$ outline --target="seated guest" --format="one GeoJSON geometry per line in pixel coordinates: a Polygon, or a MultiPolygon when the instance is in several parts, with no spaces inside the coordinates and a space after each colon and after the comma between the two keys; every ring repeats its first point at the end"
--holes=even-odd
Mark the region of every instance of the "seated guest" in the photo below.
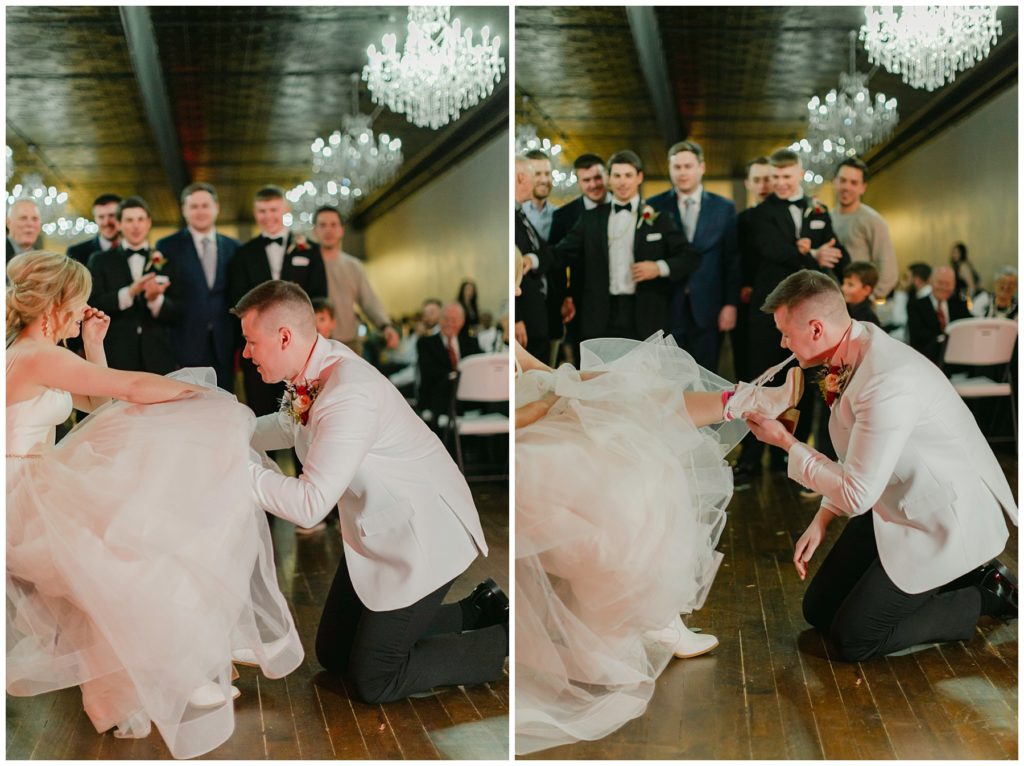
{"type": "Polygon", "coordinates": [[[911,300],[924,297],[932,292],[929,282],[932,271],[931,266],[922,262],[917,262],[911,264],[901,278],[897,287],[888,298],[881,316],[883,327],[891,336],[905,343],[909,343],[907,324],[908,305],[911,300]]]}
{"type": "Polygon", "coordinates": [[[933,271],[931,279],[931,293],[924,297],[911,300],[908,306],[908,325],[910,345],[937,365],[941,366],[946,340],[945,329],[949,322],[972,317],[965,302],[955,293],[956,277],[951,267],[941,266],[933,271]]]}
{"type": "Polygon", "coordinates": [[[984,291],[977,295],[971,308],[971,313],[977,317],[995,318],[1000,317],[1017,320],[1017,295],[1018,279],[1016,270],[1011,267],[1003,267],[996,278],[994,295],[984,291]]]}
{"type": "Polygon", "coordinates": [[[459,335],[465,323],[465,315],[460,303],[449,303],[441,312],[439,333],[421,338],[417,344],[419,379],[418,406],[421,414],[436,430],[438,414],[448,413],[452,394],[453,373],[458,367],[459,359],[482,352],[475,338],[459,335]]]}
{"type": "Polygon", "coordinates": [[[325,338],[329,339],[337,324],[334,307],[330,300],[326,298],[319,297],[312,300],[312,304],[315,312],[316,328],[319,335],[325,338]]]}
{"type": "Polygon", "coordinates": [[[483,353],[490,353],[503,350],[501,333],[501,329],[494,325],[493,313],[484,310],[480,315],[480,325],[475,337],[483,353]]]}
{"type": "Polygon", "coordinates": [[[868,322],[882,326],[873,308],[873,302],[871,296],[877,284],[879,275],[877,269],[872,263],[865,261],[858,261],[852,263],[845,268],[843,275],[842,291],[846,300],[848,312],[853,320],[868,322]]]}

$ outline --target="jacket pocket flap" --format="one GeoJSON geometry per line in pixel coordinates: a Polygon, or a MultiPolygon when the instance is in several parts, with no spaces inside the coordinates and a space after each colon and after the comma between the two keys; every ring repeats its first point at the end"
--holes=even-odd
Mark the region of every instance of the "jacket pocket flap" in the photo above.
{"type": "Polygon", "coordinates": [[[957,494],[951,485],[935,485],[919,491],[913,491],[907,496],[901,499],[898,504],[899,509],[909,518],[914,518],[928,511],[950,506],[957,500],[957,494]]]}
{"type": "Polygon", "coordinates": [[[362,536],[372,536],[393,528],[410,520],[415,512],[412,506],[408,501],[403,501],[390,506],[362,516],[357,522],[362,536]]]}

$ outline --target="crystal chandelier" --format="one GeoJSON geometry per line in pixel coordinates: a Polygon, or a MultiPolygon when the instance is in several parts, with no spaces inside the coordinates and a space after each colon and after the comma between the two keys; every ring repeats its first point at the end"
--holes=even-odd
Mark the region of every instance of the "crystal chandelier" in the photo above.
{"type": "Polygon", "coordinates": [[[1002,30],[1001,23],[996,17],[996,7],[935,6],[903,6],[898,13],[893,6],[868,6],[865,11],[866,23],[861,27],[860,36],[871,63],[879,64],[892,74],[901,75],[904,82],[915,88],[932,91],[954,80],[958,72],[965,71],[988,56],[1002,30]]]}
{"type": "Polygon", "coordinates": [[[557,189],[567,189],[572,187],[577,181],[574,169],[568,166],[562,153],[562,148],[560,144],[552,143],[548,138],[540,139],[535,126],[527,124],[521,124],[516,126],[515,154],[524,154],[529,151],[539,149],[545,152],[551,160],[552,172],[552,186],[557,189]]]}
{"type": "MultiPolygon", "coordinates": [[[[20,199],[29,199],[35,202],[39,210],[43,233],[50,239],[68,242],[84,234],[96,234],[100,229],[95,223],[82,217],[70,218],[66,206],[69,195],[53,186],[46,186],[41,176],[37,174],[25,174],[19,182],[6,192],[7,208],[20,199]]],[[[13,153],[8,145],[8,162],[7,166],[8,182],[14,176],[13,153]]]]}
{"type": "Polygon", "coordinates": [[[323,206],[334,206],[346,217],[357,202],[395,177],[404,160],[401,139],[384,134],[375,136],[371,128],[373,117],[359,112],[358,99],[359,74],[352,74],[352,112],[342,119],[343,130],[336,130],[325,138],[318,137],[311,145],[313,177],[289,191],[286,196],[292,204],[301,228],[311,227],[316,209],[323,206]]]}
{"type": "Polygon", "coordinates": [[[489,27],[481,28],[482,43],[474,45],[472,29],[461,30],[460,19],[450,22],[450,6],[409,6],[407,37],[400,53],[395,34],[384,35],[380,53],[372,43],[367,50],[369,62],[363,69],[362,78],[366,81],[373,101],[407,117],[416,126],[437,129],[458,118],[463,110],[469,109],[491,94],[505,69],[505,59],[499,55],[501,39],[497,35],[491,41],[489,27]]]}
{"type": "Polygon", "coordinates": [[[808,132],[806,137],[789,148],[802,154],[805,178],[808,183],[819,185],[834,172],[836,165],[844,159],[860,155],[890,137],[899,119],[896,99],[887,99],[884,94],[877,93],[873,101],[867,86],[868,75],[856,72],[855,52],[856,32],[850,32],[850,73],[840,73],[840,90],[832,89],[822,101],[816,94],[808,103],[808,132]]]}

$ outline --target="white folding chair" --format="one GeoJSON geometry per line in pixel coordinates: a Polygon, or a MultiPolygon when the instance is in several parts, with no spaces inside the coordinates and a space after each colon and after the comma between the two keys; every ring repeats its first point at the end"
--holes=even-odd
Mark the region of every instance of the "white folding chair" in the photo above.
{"type": "Polygon", "coordinates": [[[1009,397],[1014,446],[1017,442],[1017,427],[1014,397],[1009,379],[1011,362],[1017,341],[1018,327],[1015,321],[1003,318],[971,318],[953,321],[946,326],[947,341],[943,359],[944,365],[963,365],[979,367],[1003,367],[1002,380],[996,381],[984,375],[971,376],[967,373],[956,373],[949,379],[958,393],[964,399],[999,397],[1009,397]]]}
{"type": "MultiPolygon", "coordinates": [[[[509,416],[499,413],[469,413],[458,416],[457,409],[460,402],[475,402],[496,403],[509,401],[509,352],[494,353],[469,355],[460,360],[458,367],[458,380],[454,390],[448,422],[448,431],[455,445],[456,459],[460,469],[465,475],[465,468],[461,440],[465,436],[491,436],[509,433],[509,416]]],[[[469,477],[477,480],[507,478],[507,471],[497,476],[477,476],[469,477]]]]}

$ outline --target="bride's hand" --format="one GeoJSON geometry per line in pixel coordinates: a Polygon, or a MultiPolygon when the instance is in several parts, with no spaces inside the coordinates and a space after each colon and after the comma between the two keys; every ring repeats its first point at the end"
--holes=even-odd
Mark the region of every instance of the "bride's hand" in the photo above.
{"type": "Polygon", "coordinates": [[[84,344],[102,344],[109,327],[110,321],[110,317],[100,310],[90,307],[85,310],[82,322],[81,337],[84,344]]]}

